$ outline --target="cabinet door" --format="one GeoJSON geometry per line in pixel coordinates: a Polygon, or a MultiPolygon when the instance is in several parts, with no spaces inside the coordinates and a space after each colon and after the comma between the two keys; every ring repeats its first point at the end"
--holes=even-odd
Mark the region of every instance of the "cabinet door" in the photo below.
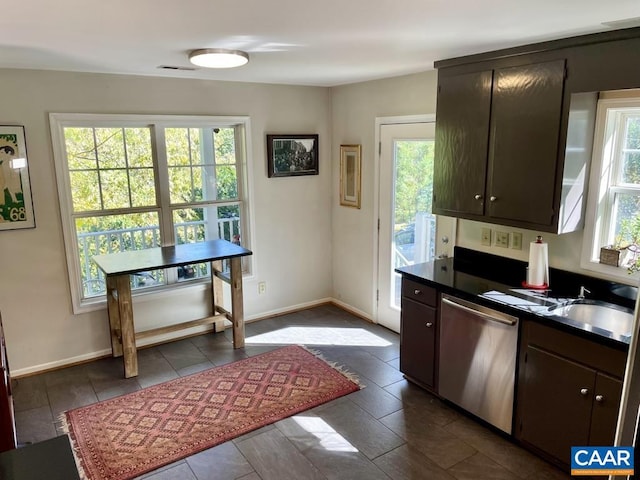
{"type": "Polygon", "coordinates": [[[519,387],[523,389],[519,404],[521,422],[520,435],[521,439],[557,458],[566,464],[570,464],[570,446],[588,445],[590,420],[596,372],[583,366],[530,345],[526,349],[524,383],[519,387]]]}
{"type": "Polygon", "coordinates": [[[400,352],[400,370],[406,375],[432,389],[435,389],[436,345],[436,309],[403,297],[402,302],[400,352]]]}
{"type": "Polygon", "coordinates": [[[553,223],[556,176],[564,83],[565,60],[555,61],[508,68],[496,69],[494,75],[490,133],[486,215],[495,219],[512,220],[539,225],[549,225],[553,223]]]}
{"type": "Polygon", "coordinates": [[[437,102],[433,191],[433,213],[451,216],[462,216],[459,214],[484,215],[484,203],[491,95],[492,71],[483,71],[451,76],[444,74],[439,75],[437,102]]]}
{"type": "Polygon", "coordinates": [[[622,382],[619,380],[601,373],[597,373],[590,432],[589,445],[598,446],[608,446],[613,445],[617,421],[622,389],[622,382]]]}
{"type": "Polygon", "coordinates": [[[11,390],[11,380],[8,362],[6,352],[6,348],[1,316],[0,317],[0,452],[12,449],[16,447],[16,440],[15,423],[11,390]]]}

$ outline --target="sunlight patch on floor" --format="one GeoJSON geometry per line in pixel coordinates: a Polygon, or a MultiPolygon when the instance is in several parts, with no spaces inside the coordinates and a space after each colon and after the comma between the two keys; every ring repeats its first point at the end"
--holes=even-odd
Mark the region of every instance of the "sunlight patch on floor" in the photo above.
{"type": "Polygon", "coordinates": [[[299,344],[322,345],[365,346],[384,347],[392,345],[392,343],[364,329],[360,328],[318,327],[288,327],[257,335],[249,336],[244,340],[248,344],[299,344]]]}
{"type": "Polygon", "coordinates": [[[320,446],[326,450],[340,452],[358,452],[358,450],[321,418],[308,416],[294,416],[293,419],[302,429],[318,438],[320,446]]]}

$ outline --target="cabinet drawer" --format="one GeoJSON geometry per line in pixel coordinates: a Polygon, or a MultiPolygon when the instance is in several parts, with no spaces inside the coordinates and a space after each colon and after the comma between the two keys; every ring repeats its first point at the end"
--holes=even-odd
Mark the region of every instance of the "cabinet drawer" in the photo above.
{"type": "Polygon", "coordinates": [[[581,337],[532,321],[526,321],[525,326],[525,337],[528,344],[535,345],[557,354],[588,366],[618,378],[623,378],[627,357],[626,353],[581,337]]]}
{"type": "Polygon", "coordinates": [[[405,278],[403,276],[402,283],[402,296],[433,307],[437,307],[437,290],[433,288],[405,278]]]}

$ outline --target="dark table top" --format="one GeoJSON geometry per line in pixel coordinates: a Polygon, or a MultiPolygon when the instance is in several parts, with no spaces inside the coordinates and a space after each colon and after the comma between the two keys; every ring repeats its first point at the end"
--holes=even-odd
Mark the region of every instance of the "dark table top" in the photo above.
{"type": "Polygon", "coordinates": [[[80,480],[80,479],[67,434],[41,442],[0,453],[0,479],[5,480],[80,480]]]}
{"type": "Polygon", "coordinates": [[[210,241],[185,244],[175,246],[154,248],[98,255],[91,258],[106,275],[113,275],[132,274],[144,271],[178,266],[208,261],[213,261],[252,255],[250,250],[225,240],[218,239],[210,241]]]}

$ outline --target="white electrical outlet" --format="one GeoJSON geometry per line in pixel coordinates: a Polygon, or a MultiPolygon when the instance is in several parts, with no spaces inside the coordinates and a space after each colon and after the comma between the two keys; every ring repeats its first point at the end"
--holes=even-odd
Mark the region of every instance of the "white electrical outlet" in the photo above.
{"type": "Polygon", "coordinates": [[[496,231],[495,234],[495,246],[499,247],[508,248],[509,238],[509,234],[506,232],[496,231]]]}
{"type": "Polygon", "coordinates": [[[481,244],[485,246],[491,246],[491,229],[489,228],[482,228],[481,231],[481,244]]]}
{"type": "Polygon", "coordinates": [[[258,294],[265,294],[266,292],[266,282],[259,282],[258,285],[258,294]]]}
{"type": "Polygon", "coordinates": [[[514,249],[521,250],[522,248],[522,233],[516,232],[512,232],[511,235],[511,248],[514,249]]]}

